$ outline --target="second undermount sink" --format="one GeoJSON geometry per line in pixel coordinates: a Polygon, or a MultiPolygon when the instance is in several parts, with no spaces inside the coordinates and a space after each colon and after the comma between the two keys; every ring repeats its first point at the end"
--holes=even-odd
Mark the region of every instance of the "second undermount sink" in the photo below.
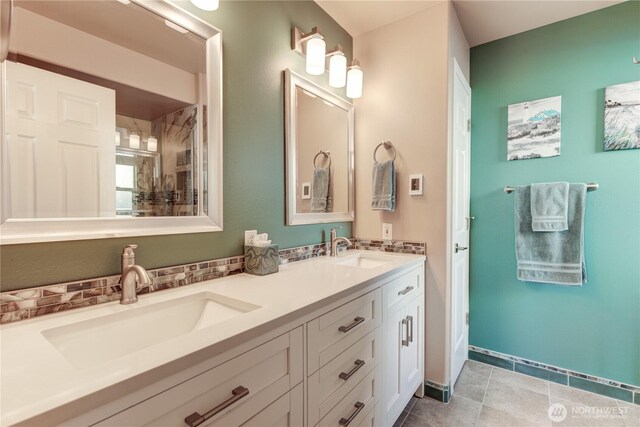
{"type": "Polygon", "coordinates": [[[256,305],[209,292],[204,292],[145,306],[133,307],[129,310],[46,330],[41,333],[70,363],[79,368],[92,366],[210,326],[236,317],[261,307],[256,305]]]}
{"type": "Polygon", "coordinates": [[[357,255],[347,257],[343,260],[336,263],[336,265],[341,266],[353,267],[367,269],[375,268],[389,263],[393,261],[382,256],[377,256],[366,254],[359,254],[357,255]]]}

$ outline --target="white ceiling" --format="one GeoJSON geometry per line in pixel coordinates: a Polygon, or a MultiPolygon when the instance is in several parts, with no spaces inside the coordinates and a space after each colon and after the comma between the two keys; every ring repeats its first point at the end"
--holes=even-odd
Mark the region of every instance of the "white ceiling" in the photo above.
{"type": "MultiPolygon", "coordinates": [[[[622,2],[624,0],[452,0],[470,46],[474,46],[583,14],[622,2]]],[[[320,6],[354,37],[409,16],[445,0],[418,0],[414,1],[398,0],[315,0],[320,6]]]]}

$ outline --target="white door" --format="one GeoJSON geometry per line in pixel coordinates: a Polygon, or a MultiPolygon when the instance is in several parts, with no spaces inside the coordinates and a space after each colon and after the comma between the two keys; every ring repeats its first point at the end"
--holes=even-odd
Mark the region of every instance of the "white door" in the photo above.
{"type": "Polygon", "coordinates": [[[106,88],[22,64],[7,61],[7,113],[4,161],[5,200],[7,204],[7,216],[11,218],[45,218],[115,216],[115,91],[106,88]]]}
{"type": "Polygon", "coordinates": [[[452,165],[451,163],[452,182],[451,239],[452,243],[451,268],[451,352],[451,385],[454,385],[468,356],[468,336],[469,260],[469,232],[471,219],[469,214],[470,186],[470,121],[471,89],[458,65],[454,59],[453,77],[452,165]]]}

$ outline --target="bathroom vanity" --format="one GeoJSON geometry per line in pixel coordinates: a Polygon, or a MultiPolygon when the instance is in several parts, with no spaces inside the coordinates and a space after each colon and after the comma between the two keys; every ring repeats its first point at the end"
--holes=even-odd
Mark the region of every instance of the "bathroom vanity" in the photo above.
{"type": "Polygon", "coordinates": [[[2,351],[2,425],[88,425],[111,426],[158,425],[353,426],[391,426],[423,381],[424,325],[424,256],[352,251],[341,257],[321,257],[281,266],[279,274],[259,277],[243,274],[141,296],[136,304],[121,305],[116,302],[1,326],[2,351]]]}

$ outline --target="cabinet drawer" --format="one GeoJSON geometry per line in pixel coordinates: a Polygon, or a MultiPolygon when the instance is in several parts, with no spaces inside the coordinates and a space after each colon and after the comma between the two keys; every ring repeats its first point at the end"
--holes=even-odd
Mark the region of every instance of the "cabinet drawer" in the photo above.
{"type": "Polygon", "coordinates": [[[248,415],[239,408],[212,425],[223,427],[227,426],[260,427],[299,427],[303,425],[303,384],[301,383],[292,390],[271,404],[246,422],[241,422],[248,415]]]}
{"type": "Polygon", "coordinates": [[[339,423],[342,419],[351,421],[347,425],[354,427],[362,423],[371,408],[375,407],[376,402],[375,377],[376,369],[367,375],[357,386],[346,395],[344,399],[337,404],[317,425],[320,426],[335,427],[346,426],[345,422],[339,423]]]}
{"type": "Polygon", "coordinates": [[[300,327],[219,365],[98,423],[99,426],[137,426],[142,425],[185,426],[185,418],[194,413],[204,414],[216,407],[220,408],[219,412],[201,425],[215,425],[223,419],[231,417],[224,425],[239,425],[258,413],[279,397],[282,396],[302,380],[303,373],[302,338],[302,328],[300,327]],[[232,414],[238,412],[243,414],[243,420],[232,414]],[[244,392],[240,387],[248,389],[248,393],[244,392]]]}
{"type": "Polygon", "coordinates": [[[385,307],[389,307],[401,301],[408,301],[423,291],[424,284],[423,269],[419,267],[407,273],[388,283],[384,286],[385,298],[385,307]]]}
{"type": "Polygon", "coordinates": [[[376,289],[311,321],[307,323],[308,343],[308,376],[313,373],[377,327],[381,321],[381,306],[380,289],[376,289]]]}
{"type": "Polygon", "coordinates": [[[341,401],[347,394],[356,385],[367,375],[374,370],[380,359],[381,328],[377,328],[345,351],[322,367],[309,377],[308,388],[308,397],[309,425],[314,425],[341,401]]]}

